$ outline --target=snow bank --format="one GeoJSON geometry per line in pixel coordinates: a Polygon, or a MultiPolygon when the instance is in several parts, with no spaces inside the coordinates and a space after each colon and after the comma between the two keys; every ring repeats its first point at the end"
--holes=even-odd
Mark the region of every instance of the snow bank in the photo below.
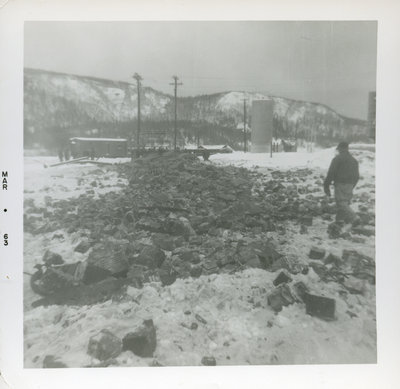
{"type": "MultiPolygon", "coordinates": [[[[334,155],[335,157],[336,147],[318,150],[312,153],[303,151],[286,153],[273,153],[272,157],[267,153],[245,153],[241,151],[236,151],[229,154],[215,154],[209,157],[211,162],[221,165],[233,165],[238,167],[242,167],[250,169],[261,168],[284,170],[299,168],[309,168],[323,171],[327,170],[334,155]]],[[[366,145],[356,145],[355,149],[350,150],[360,163],[360,174],[375,176],[375,153],[366,145]]]]}
{"type": "MultiPolygon", "coordinates": [[[[69,164],[53,167],[45,167],[59,162],[58,157],[24,157],[24,200],[33,199],[37,207],[45,205],[45,197],[49,196],[54,200],[61,200],[79,196],[92,191],[95,198],[102,194],[112,191],[118,191],[127,184],[127,180],[118,176],[117,172],[108,170],[106,165],[84,164],[69,164]]],[[[97,161],[117,164],[128,162],[130,158],[101,158],[97,161]]]]}
{"type": "Polygon", "coordinates": [[[291,153],[273,153],[272,158],[269,153],[246,153],[239,151],[234,152],[230,154],[216,154],[211,156],[210,160],[218,164],[225,165],[234,165],[251,169],[257,167],[265,168],[284,169],[298,168],[311,167],[326,168],[327,164],[329,166],[330,161],[335,155],[335,148],[331,148],[314,152],[314,153],[301,152],[291,153]]]}

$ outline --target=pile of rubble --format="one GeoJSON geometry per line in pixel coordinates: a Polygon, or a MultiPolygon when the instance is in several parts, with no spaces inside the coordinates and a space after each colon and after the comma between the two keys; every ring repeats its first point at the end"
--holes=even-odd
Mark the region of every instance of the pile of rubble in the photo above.
{"type": "MultiPolygon", "coordinates": [[[[363,295],[368,284],[375,285],[375,263],[374,259],[365,255],[361,254],[354,250],[343,250],[342,257],[329,253],[319,247],[311,247],[309,254],[308,268],[303,271],[303,274],[307,274],[310,268],[318,275],[321,281],[326,282],[335,282],[341,285],[343,293],[358,294],[363,295]]],[[[268,297],[268,303],[275,312],[280,312],[284,306],[287,306],[296,302],[303,302],[306,307],[306,313],[320,318],[326,320],[335,320],[335,300],[327,297],[311,294],[307,286],[301,281],[293,284],[291,275],[283,269],[272,283],[277,288],[271,292],[268,297]]]]}
{"type": "MultiPolygon", "coordinates": [[[[81,359],[86,361],[85,367],[121,366],[128,358],[141,358],[143,363],[152,366],[161,366],[171,361],[165,356],[166,338],[169,327],[173,341],[185,345],[185,352],[191,349],[190,343],[187,339],[193,337],[200,338],[204,337],[204,342],[221,337],[218,333],[226,323],[226,314],[232,310],[243,309],[243,314],[258,316],[264,318],[259,325],[269,329],[286,327],[293,320],[304,320],[303,325],[314,323],[313,318],[321,319],[327,323],[339,319],[346,323],[344,316],[348,315],[351,319],[355,318],[355,325],[362,323],[364,319],[358,317],[360,310],[364,316],[366,307],[351,307],[361,297],[362,301],[368,298],[368,293],[372,290],[370,286],[375,281],[372,276],[373,260],[354,251],[344,250],[340,258],[317,247],[311,247],[309,254],[309,269],[304,269],[302,273],[294,274],[286,269],[278,270],[273,273],[258,269],[249,269],[234,276],[223,274],[205,277],[187,282],[180,280],[164,289],[159,282],[150,282],[142,290],[129,286],[124,295],[116,301],[97,305],[98,312],[90,312],[86,306],[80,310],[75,307],[72,316],[62,313],[57,314],[54,321],[62,323],[62,328],[73,332],[78,324],[74,322],[77,317],[91,316],[85,322],[87,326],[99,313],[105,321],[88,336],[81,342],[82,354],[81,359]],[[337,278],[333,284],[326,276],[329,272],[334,276],[342,276],[342,280],[337,278]],[[357,274],[359,267],[370,269],[371,273],[357,274]],[[309,318],[298,316],[301,311],[309,318]]],[[[227,352],[231,342],[225,340],[221,349],[210,352],[198,347],[192,356],[192,363],[213,366],[227,363],[220,355],[227,352]]],[[[66,367],[72,362],[56,357],[59,353],[49,350],[52,354],[46,354],[41,365],[45,368],[66,367]]],[[[47,311],[46,315],[50,316],[52,311],[47,311]]]]}
{"type": "MultiPolygon", "coordinates": [[[[88,254],[87,260],[74,266],[58,263],[60,274],[66,269],[75,288],[65,294],[65,289],[52,293],[37,304],[90,304],[112,296],[123,285],[132,285],[139,288],[148,281],[161,281],[163,285],[173,284],[177,278],[198,277],[203,274],[230,273],[249,267],[254,267],[273,271],[284,269],[293,274],[307,271],[309,264],[290,260],[276,249],[275,243],[266,238],[269,231],[285,232],[285,221],[298,222],[301,233],[306,233],[315,216],[331,220],[336,208],[322,195],[320,187],[309,186],[305,180],[313,173],[309,168],[285,172],[272,172],[272,178],[268,180],[261,174],[243,168],[227,167],[223,168],[200,162],[194,155],[167,153],[149,155],[123,167],[123,173],[129,177],[129,187],[118,193],[108,193],[95,200],[88,194],[74,199],[55,201],[47,199],[46,208],[39,209],[32,203],[26,203],[24,230],[35,234],[63,229],[70,233],[81,233],[81,241],[74,250],[88,254]]],[[[370,231],[374,222],[374,216],[365,209],[359,213],[363,224],[357,228],[370,231]]],[[[318,274],[334,272],[331,264],[310,264],[318,274]]],[[[333,222],[329,232],[333,239],[344,235],[338,226],[333,222]]],[[[314,176],[316,184],[322,184],[321,177],[314,176]]],[[[51,266],[50,255],[44,261],[51,266]]]]}

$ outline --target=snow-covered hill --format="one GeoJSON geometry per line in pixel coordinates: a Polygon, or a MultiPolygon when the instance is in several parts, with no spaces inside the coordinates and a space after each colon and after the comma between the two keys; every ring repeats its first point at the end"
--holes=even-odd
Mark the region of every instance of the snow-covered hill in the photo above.
{"type": "MultiPolygon", "coordinates": [[[[129,83],[46,71],[26,68],[24,75],[24,127],[27,141],[37,141],[35,134],[58,134],[73,129],[77,132],[108,125],[120,128],[123,122],[132,130],[137,114],[137,101],[136,86],[129,83]]],[[[178,117],[183,131],[193,131],[194,127],[204,125],[226,129],[237,130],[243,127],[243,99],[247,98],[249,122],[251,126],[251,102],[257,99],[272,99],[274,103],[274,124],[277,136],[288,137],[306,138],[313,134],[317,142],[322,143],[344,138],[359,139],[366,131],[366,125],[364,121],[343,117],[328,107],[320,104],[293,100],[259,93],[233,91],[192,97],[180,97],[178,103],[178,117]]],[[[173,96],[143,86],[141,98],[141,113],[144,121],[155,123],[170,123],[173,118],[173,96]]],[[[232,142],[236,141],[232,131],[232,142]]],[[[229,132],[223,136],[229,137],[229,132]]]]}
{"type": "MultiPolygon", "coordinates": [[[[137,98],[135,85],[123,82],[49,72],[31,69],[25,69],[24,79],[25,119],[33,124],[42,118],[57,125],[63,126],[75,121],[80,122],[83,118],[99,121],[111,122],[116,121],[127,121],[132,119],[136,116],[137,98]]],[[[165,113],[166,105],[170,103],[171,97],[148,88],[144,88],[143,96],[142,115],[158,117],[165,113]]]]}

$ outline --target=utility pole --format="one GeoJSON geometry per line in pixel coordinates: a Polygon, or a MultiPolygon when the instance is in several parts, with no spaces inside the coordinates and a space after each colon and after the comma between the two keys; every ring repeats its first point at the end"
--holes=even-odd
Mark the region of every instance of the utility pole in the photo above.
{"type": "Polygon", "coordinates": [[[270,146],[270,158],[272,158],[273,154],[274,142],[274,138],[276,134],[277,131],[276,131],[274,123],[274,119],[272,122],[272,130],[270,146]]]}
{"type": "Polygon", "coordinates": [[[200,127],[201,126],[197,127],[197,132],[196,130],[197,134],[196,133],[197,140],[197,147],[201,146],[200,145],[200,127]]]}
{"type": "Polygon", "coordinates": [[[137,151],[139,154],[140,142],[141,122],[140,98],[141,84],[142,78],[138,73],[134,73],[133,77],[136,81],[137,87],[137,124],[136,143],[137,151]]]}
{"type": "Polygon", "coordinates": [[[184,85],[180,82],[178,83],[179,78],[176,76],[171,77],[173,78],[174,82],[169,84],[174,86],[174,100],[175,104],[174,109],[174,149],[176,152],[177,148],[177,91],[178,85],[184,85]]]}
{"type": "Polygon", "coordinates": [[[243,127],[244,145],[244,152],[247,152],[247,136],[246,131],[247,111],[247,104],[246,106],[247,98],[243,99],[243,103],[244,103],[243,107],[244,111],[244,123],[243,127]]]}

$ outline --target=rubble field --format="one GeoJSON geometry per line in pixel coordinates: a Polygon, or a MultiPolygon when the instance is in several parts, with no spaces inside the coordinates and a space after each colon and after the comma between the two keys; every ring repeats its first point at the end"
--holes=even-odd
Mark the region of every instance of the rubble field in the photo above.
{"type": "Polygon", "coordinates": [[[360,163],[361,179],[355,190],[353,206],[361,222],[355,227],[335,224],[335,203],[323,194],[322,182],[332,156],[332,149],[297,156],[302,163],[294,164],[293,153],[283,153],[273,159],[240,153],[212,156],[207,163],[190,154],[163,153],[110,165],[66,165],[46,169],[42,166],[56,161],[49,157],[25,158],[24,229],[24,367],[74,367],[290,364],[376,363],[375,252],[375,201],[374,150],[360,148],[352,152],[360,163]],[[30,287],[31,277],[43,263],[58,270],[45,273],[44,293],[38,294],[30,287]]]}

